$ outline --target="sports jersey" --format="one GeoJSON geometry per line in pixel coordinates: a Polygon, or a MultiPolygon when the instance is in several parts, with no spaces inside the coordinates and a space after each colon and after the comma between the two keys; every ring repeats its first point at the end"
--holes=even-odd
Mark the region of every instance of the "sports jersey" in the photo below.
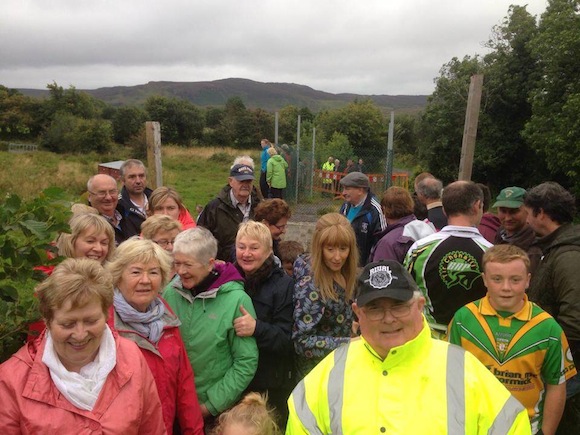
{"type": "Polygon", "coordinates": [[[415,242],[408,251],[405,261],[405,265],[415,280],[426,299],[424,313],[431,328],[435,332],[444,333],[447,329],[449,322],[457,310],[466,304],[485,296],[486,290],[481,274],[482,270],[481,265],[483,254],[492,245],[473,227],[447,225],[440,231],[415,242]]]}
{"type": "Polygon", "coordinates": [[[469,304],[457,311],[449,326],[449,341],[460,346],[474,354],[527,409],[532,425],[532,433],[536,433],[541,428],[545,394],[545,384],[559,385],[577,373],[576,372],[567,341],[562,329],[551,316],[525,297],[525,303],[522,309],[516,313],[498,313],[491,305],[487,296],[469,304]]]}

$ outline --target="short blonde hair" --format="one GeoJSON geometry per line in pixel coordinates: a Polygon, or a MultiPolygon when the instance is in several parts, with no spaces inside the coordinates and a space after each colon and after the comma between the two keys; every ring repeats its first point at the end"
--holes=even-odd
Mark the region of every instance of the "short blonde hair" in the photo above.
{"type": "Polygon", "coordinates": [[[154,215],[147,218],[141,225],[141,231],[142,236],[146,239],[152,240],[159,231],[169,231],[178,230],[180,233],[182,229],[181,223],[167,215],[154,215]]]}
{"type": "Polygon", "coordinates": [[[517,246],[509,244],[502,244],[500,245],[494,245],[485,252],[482,259],[482,268],[485,274],[486,265],[489,263],[499,263],[503,264],[518,260],[522,260],[528,273],[530,269],[530,260],[526,252],[517,246]]]}
{"type": "Polygon", "coordinates": [[[93,301],[99,301],[104,315],[108,316],[108,311],[113,302],[113,287],[111,275],[95,260],[84,258],[68,258],[58,265],[49,277],[36,287],[35,291],[39,302],[39,310],[47,325],[53,320],[55,310],[60,309],[66,302],[70,300],[72,309],[83,307],[93,301]]]}
{"type": "Polygon", "coordinates": [[[350,223],[346,217],[338,213],[329,213],[324,215],[317,221],[311,244],[312,260],[312,270],[315,286],[320,290],[321,296],[325,299],[337,300],[337,295],[334,288],[333,272],[325,265],[323,254],[323,250],[324,246],[340,247],[345,246],[349,248],[349,254],[346,261],[341,270],[346,282],[346,293],[347,301],[351,299],[355,289],[357,268],[359,257],[355,234],[350,223]]]}
{"type": "Polygon", "coordinates": [[[236,237],[236,244],[243,237],[247,237],[253,240],[257,241],[263,246],[267,248],[272,252],[273,245],[272,236],[270,231],[266,225],[260,222],[250,220],[246,222],[240,224],[238,230],[236,237]]]}
{"type": "Polygon", "coordinates": [[[62,233],[57,240],[57,246],[59,255],[69,258],[74,258],[75,254],[75,244],[78,238],[83,234],[92,230],[99,234],[104,234],[109,238],[108,251],[105,261],[107,261],[113,256],[115,249],[115,237],[113,228],[107,220],[98,214],[86,213],[73,215],[69,222],[71,233],[62,233]]]}
{"type": "Polygon", "coordinates": [[[155,261],[159,264],[162,278],[161,291],[171,277],[172,260],[169,254],[162,248],[150,240],[140,238],[137,236],[133,236],[119,245],[113,258],[106,266],[107,270],[111,273],[114,285],[117,286],[125,269],[131,265],[137,263],[148,263],[155,261]]]}
{"type": "Polygon", "coordinates": [[[209,265],[211,259],[215,259],[218,251],[218,245],[217,241],[211,232],[205,228],[199,226],[184,231],[178,234],[173,245],[173,254],[182,254],[191,258],[203,265],[209,265]]]}
{"type": "Polygon", "coordinates": [[[217,424],[214,430],[212,431],[212,435],[219,435],[223,434],[228,426],[235,424],[240,425],[247,429],[252,435],[279,435],[280,431],[273,418],[272,411],[268,408],[267,397],[255,392],[250,392],[238,404],[229,410],[221,414],[218,418],[217,424]]]}
{"type": "Polygon", "coordinates": [[[277,150],[273,147],[267,149],[267,152],[269,156],[277,155],[278,154],[277,150]]]}

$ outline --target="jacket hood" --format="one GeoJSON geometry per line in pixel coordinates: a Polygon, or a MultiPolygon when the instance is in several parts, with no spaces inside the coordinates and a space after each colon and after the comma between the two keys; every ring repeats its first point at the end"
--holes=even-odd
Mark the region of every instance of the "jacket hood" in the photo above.
{"type": "Polygon", "coordinates": [[[376,233],[376,239],[378,240],[388,233],[392,231],[397,228],[404,226],[410,222],[416,219],[415,215],[412,214],[404,217],[400,219],[400,220],[393,224],[387,224],[387,228],[384,230],[378,233],[376,233]]]}
{"type": "Polygon", "coordinates": [[[282,156],[277,154],[278,155],[271,156],[270,158],[275,161],[279,162],[284,161],[285,163],[285,159],[282,156]]]}
{"type": "Polygon", "coordinates": [[[500,225],[501,224],[499,219],[497,216],[490,213],[484,213],[480,222],[480,226],[483,226],[489,228],[493,230],[496,230],[500,225]]]}
{"type": "Polygon", "coordinates": [[[580,246],[580,226],[568,223],[561,226],[552,233],[544,237],[537,239],[537,243],[546,254],[546,251],[562,246],[571,245],[576,245],[580,246]]]}
{"type": "MultiPolygon", "coordinates": [[[[218,290],[225,292],[229,291],[229,286],[219,289],[225,284],[229,282],[235,281],[243,283],[244,279],[236,268],[232,263],[215,264],[214,270],[218,273],[217,279],[210,284],[209,287],[202,292],[198,294],[198,296],[207,297],[215,294],[218,290]]],[[[189,299],[193,297],[190,291],[183,288],[179,275],[178,274],[170,284],[174,288],[189,299]]]]}
{"type": "Polygon", "coordinates": [[[231,263],[225,263],[223,264],[216,264],[215,269],[219,274],[219,276],[215,282],[211,285],[209,290],[216,289],[229,282],[234,281],[239,281],[243,282],[244,279],[239,272],[235,266],[231,263]]]}

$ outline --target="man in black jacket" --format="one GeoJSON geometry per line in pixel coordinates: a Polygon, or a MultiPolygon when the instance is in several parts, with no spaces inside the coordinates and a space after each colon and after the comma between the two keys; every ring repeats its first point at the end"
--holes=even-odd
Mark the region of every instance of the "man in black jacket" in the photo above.
{"type": "Polygon", "coordinates": [[[105,174],[97,174],[89,179],[87,183],[88,196],[89,204],[97,210],[99,214],[105,218],[110,223],[114,230],[115,234],[115,241],[117,245],[127,239],[130,235],[129,227],[127,221],[117,209],[118,205],[118,193],[117,183],[115,179],[109,175],[105,174]]]}
{"type": "Polygon", "coordinates": [[[123,185],[118,201],[117,209],[121,214],[126,222],[127,230],[127,238],[141,233],[141,224],[147,217],[148,199],[152,192],[147,186],[146,169],[144,165],[140,160],[134,159],[128,159],[120,166],[120,174],[123,185]]]}
{"type": "Polygon", "coordinates": [[[253,166],[243,164],[235,164],[231,167],[227,185],[223,188],[216,198],[209,202],[198,217],[197,224],[208,229],[218,241],[218,248],[217,259],[233,263],[235,252],[233,248],[239,224],[253,218],[255,208],[260,200],[253,186],[254,174],[253,166]]]}

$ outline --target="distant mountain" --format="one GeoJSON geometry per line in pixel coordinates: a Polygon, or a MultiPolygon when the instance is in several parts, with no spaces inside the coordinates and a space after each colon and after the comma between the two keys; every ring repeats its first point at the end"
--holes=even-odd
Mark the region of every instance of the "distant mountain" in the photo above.
{"type": "MultiPolygon", "coordinates": [[[[117,106],[143,104],[148,97],[155,95],[188,100],[198,106],[223,106],[229,98],[237,96],[241,97],[247,107],[274,111],[288,105],[294,105],[300,107],[306,107],[315,112],[325,108],[335,108],[343,106],[357,99],[371,99],[385,111],[394,109],[399,111],[414,112],[422,109],[426,105],[427,95],[360,95],[348,93],[336,94],[315,90],[307,86],[288,83],[263,83],[241,78],[230,78],[220,80],[200,82],[150,82],[144,85],[107,87],[83,91],[109,104],[117,106]]],[[[46,97],[49,91],[29,89],[19,89],[23,94],[35,97],[46,97]]]]}

